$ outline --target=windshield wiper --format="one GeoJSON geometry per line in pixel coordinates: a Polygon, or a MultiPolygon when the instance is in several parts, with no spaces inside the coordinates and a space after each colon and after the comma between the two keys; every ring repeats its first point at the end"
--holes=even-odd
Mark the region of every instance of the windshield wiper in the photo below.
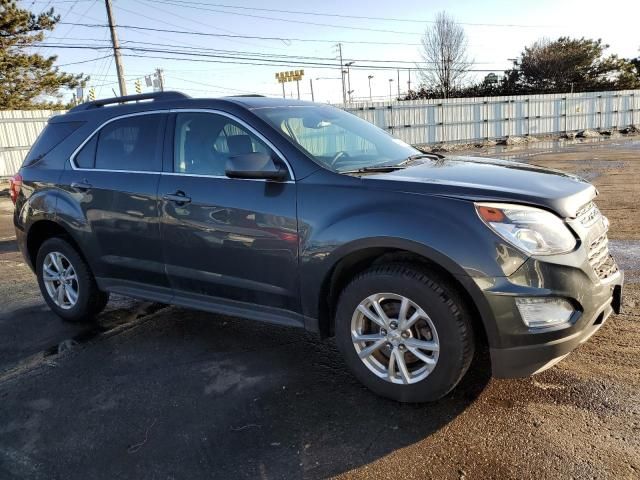
{"type": "Polygon", "coordinates": [[[419,153],[410,156],[398,164],[399,165],[404,165],[418,159],[425,158],[430,158],[440,160],[446,158],[442,155],[437,153],[419,153]]]}
{"type": "Polygon", "coordinates": [[[391,172],[397,170],[405,169],[407,167],[400,165],[375,165],[373,166],[369,166],[351,170],[340,171],[339,173],[345,174],[364,173],[387,172],[391,172]]]}
{"type": "Polygon", "coordinates": [[[430,158],[439,160],[445,158],[444,156],[436,153],[418,153],[410,156],[398,163],[394,164],[375,165],[349,170],[338,172],[350,174],[356,173],[389,172],[407,168],[407,165],[412,162],[421,158],[430,158]]]}

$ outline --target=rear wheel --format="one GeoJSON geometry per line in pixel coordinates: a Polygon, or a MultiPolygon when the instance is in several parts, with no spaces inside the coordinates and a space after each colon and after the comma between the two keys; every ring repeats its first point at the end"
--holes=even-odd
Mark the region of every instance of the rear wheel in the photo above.
{"type": "Polygon", "coordinates": [[[337,342],[349,367],[358,379],[376,393],[402,402],[419,402],[437,400],[455,387],[469,367],[474,351],[474,340],[469,316],[465,312],[464,303],[452,285],[428,272],[403,263],[374,267],[357,276],[341,293],[337,308],[336,325],[337,342]]]}
{"type": "Polygon", "coordinates": [[[87,321],[92,319],[105,308],[109,298],[109,294],[99,290],[94,277],[85,261],[71,244],[62,238],[51,238],[43,243],[38,252],[36,263],[36,272],[39,286],[43,297],[51,309],[59,316],[65,320],[73,322],[87,321]]]}

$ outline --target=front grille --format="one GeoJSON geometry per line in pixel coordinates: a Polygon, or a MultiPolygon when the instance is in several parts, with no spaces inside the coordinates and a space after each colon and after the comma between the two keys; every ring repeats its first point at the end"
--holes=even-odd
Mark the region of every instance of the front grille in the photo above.
{"type": "Polygon", "coordinates": [[[597,276],[601,279],[605,279],[617,272],[618,268],[613,258],[609,252],[608,245],[608,240],[606,232],[598,237],[589,244],[588,259],[597,276]]]}
{"type": "Polygon", "coordinates": [[[601,213],[597,207],[594,202],[589,202],[579,209],[576,215],[577,218],[583,226],[587,227],[594,224],[601,217],[601,213]]]}
{"type": "Polygon", "coordinates": [[[607,238],[608,223],[607,219],[602,214],[594,202],[590,201],[579,209],[576,214],[577,219],[583,227],[590,229],[590,233],[586,238],[593,238],[594,233],[598,232],[596,237],[588,243],[588,260],[591,266],[598,277],[603,280],[618,272],[618,268],[608,249],[608,236],[607,238]],[[603,222],[604,229],[595,226],[599,221],[603,222]]]}

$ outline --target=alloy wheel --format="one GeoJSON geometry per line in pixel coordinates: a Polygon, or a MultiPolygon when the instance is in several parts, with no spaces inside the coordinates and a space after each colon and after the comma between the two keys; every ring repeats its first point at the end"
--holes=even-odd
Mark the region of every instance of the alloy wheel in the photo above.
{"type": "Polygon", "coordinates": [[[397,384],[412,384],[421,381],[431,373],[437,364],[440,349],[440,345],[436,329],[430,318],[423,309],[409,298],[393,293],[376,293],[362,300],[353,313],[351,323],[351,337],[355,350],[362,361],[372,373],[389,382],[397,384]]]}
{"type": "Polygon", "coordinates": [[[66,310],[73,308],[76,304],[78,300],[79,287],[77,274],[73,266],[66,256],[59,252],[51,252],[46,255],[43,264],[43,270],[42,272],[45,288],[52,301],[59,307],[66,310]]]}

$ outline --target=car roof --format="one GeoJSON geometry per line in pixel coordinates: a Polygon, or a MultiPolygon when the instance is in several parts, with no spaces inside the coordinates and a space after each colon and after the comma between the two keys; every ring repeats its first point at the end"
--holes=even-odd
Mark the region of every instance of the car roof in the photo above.
{"type": "Polygon", "coordinates": [[[222,97],[222,99],[234,102],[250,109],[277,107],[300,106],[313,106],[318,104],[306,101],[282,98],[278,98],[259,96],[229,96],[227,97],[222,97]]]}
{"type": "Polygon", "coordinates": [[[291,99],[265,97],[257,95],[246,95],[211,98],[193,98],[179,92],[157,92],[150,94],[135,95],[102,99],[92,102],[83,103],[73,108],[63,115],[52,117],[51,122],[53,123],[80,120],[103,120],[118,116],[143,112],[151,110],[160,110],[194,108],[211,109],[235,107],[250,110],[265,108],[310,106],[319,105],[311,102],[291,99]]]}

